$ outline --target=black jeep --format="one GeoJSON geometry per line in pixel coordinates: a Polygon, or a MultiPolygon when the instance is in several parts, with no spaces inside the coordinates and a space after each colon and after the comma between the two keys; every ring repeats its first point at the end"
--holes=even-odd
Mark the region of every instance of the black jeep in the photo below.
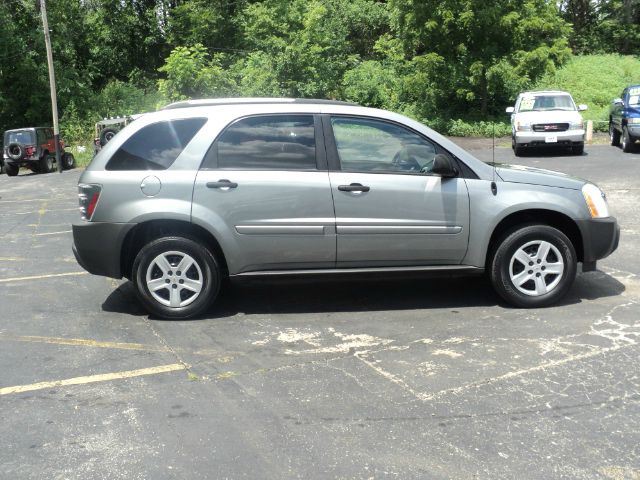
{"type": "MultiPolygon", "coordinates": [[[[34,172],[45,173],[53,171],[55,160],[55,141],[52,127],[32,127],[5,131],[4,135],[3,162],[3,170],[10,176],[17,176],[20,167],[26,167],[34,172]]],[[[64,170],[75,167],[75,159],[71,153],[63,151],[64,144],[61,140],[60,147],[62,151],[61,159],[64,170]]]]}

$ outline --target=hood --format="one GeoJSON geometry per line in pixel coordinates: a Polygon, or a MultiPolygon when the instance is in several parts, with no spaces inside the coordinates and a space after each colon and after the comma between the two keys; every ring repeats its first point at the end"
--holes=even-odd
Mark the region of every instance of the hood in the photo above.
{"type": "Polygon", "coordinates": [[[521,122],[529,124],[552,123],[563,123],[580,122],[582,121],[582,117],[578,111],[548,110],[550,111],[539,111],[523,112],[515,114],[515,120],[521,122]]]}
{"type": "Polygon", "coordinates": [[[496,169],[497,173],[505,182],[529,184],[571,189],[580,190],[586,182],[585,180],[562,173],[549,170],[518,165],[501,164],[497,164],[496,169]]]}

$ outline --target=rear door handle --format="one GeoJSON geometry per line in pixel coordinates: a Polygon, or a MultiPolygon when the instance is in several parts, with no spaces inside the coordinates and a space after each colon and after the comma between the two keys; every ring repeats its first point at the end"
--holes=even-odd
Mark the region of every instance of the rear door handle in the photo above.
{"type": "Polygon", "coordinates": [[[338,188],[339,191],[354,192],[366,192],[370,191],[370,187],[368,186],[363,186],[362,184],[358,183],[352,183],[349,185],[339,185],[338,188]]]}
{"type": "Polygon", "coordinates": [[[220,180],[213,182],[207,182],[206,184],[207,188],[237,188],[238,184],[227,179],[220,179],[220,180]]]}

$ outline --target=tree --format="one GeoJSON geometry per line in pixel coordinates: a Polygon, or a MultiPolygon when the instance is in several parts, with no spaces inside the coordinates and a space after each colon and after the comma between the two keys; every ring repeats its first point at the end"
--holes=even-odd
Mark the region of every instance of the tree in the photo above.
{"type": "Polygon", "coordinates": [[[559,17],[555,4],[545,0],[495,0],[491,3],[472,0],[390,0],[393,29],[403,43],[406,55],[410,58],[429,55],[431,60],[424,65],[437,65],[445,70],[437,76],[442,82],[440,90],[438,110],[450,114],[477,111],[483,118],[490,112],[497,113],[521,89],[568,59],[570,54],[567,42],[570,26],[559,17]]]}

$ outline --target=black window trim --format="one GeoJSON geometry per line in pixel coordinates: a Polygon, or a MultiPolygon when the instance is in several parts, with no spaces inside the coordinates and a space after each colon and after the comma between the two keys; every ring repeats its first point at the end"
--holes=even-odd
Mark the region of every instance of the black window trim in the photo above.
{"type": "Polygon", "coordinates": [[[311,172],[322,171],[326,172],[328,169],[324,134],[321,120],[319,115],[315,113],[303,112],[272,112],[268,113],[251,114],[236,118],[224,127],[215,137],[203,158],[200,165],[199,170],[204,171],[293,171],[311,172]],[[271,168],[220,168],[218,164],[217,149],[219,140],[226,131],[238,122],[250,118],[263,117],[292,116],[290,115],[303,116],[309,116],[313,117],[314,127],[316,168],[281,169],[271,168]],[[213,166],[204,166],[208,164],[213,166]]]}
{"type": "Polygon", "coordinates": [[[423,140],[433,145],[436,149],[436,154],[443,153],[447,154],[455,163],[459,171],[458,178],[473,179],[479,179],[476,173],[456,156],[436,142],[410,127],[404,124],[383,118],[363,115],[341,114],[322,114],[321,117],[326,145],[326,152],[329,171],[335,172],[389,175],[403,175],[422,176],[426,177],[439,175],[431,175],[427,173],[413,172],[403,172],[369,171],[361,170],[348,171],[342,170],[333,129],[331,122],[331,118],[346,118],[378,121],[402,128],[416,135],[423,140]]]}

